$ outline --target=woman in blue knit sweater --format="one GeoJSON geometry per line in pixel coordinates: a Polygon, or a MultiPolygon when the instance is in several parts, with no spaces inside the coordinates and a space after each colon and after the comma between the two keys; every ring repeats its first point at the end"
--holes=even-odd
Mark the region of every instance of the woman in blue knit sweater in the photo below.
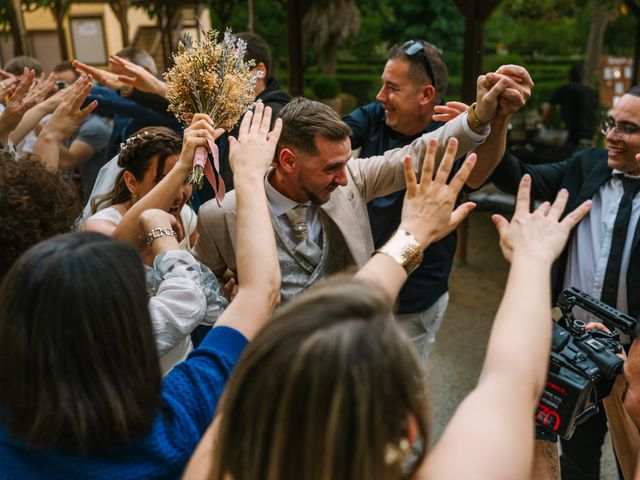
{"type": "MultiPolygon", "coordinates": [[[[0,288],[0,478],[178,478],[189,457],[213,417],[224,386],[245,345],[263,325],[279,298],[280,275],[263,184],[264,166],[272,159],[280,129],[279,120],[268,137],[270,111],[258,105],[254,114],[248,113],[243,120],[238,141],[233,141],[230,159],[234,171],[238,202],[238,257],[239,291],[202,344],[162,380],[147,305],[144,272],[137,252],[131,247],[95,233],[77,233],[56,237],[29,250],[10,270],[0,288]]],[[[153,230],[171,232],[173,219],[165,212],[150,209],[140,219],[144,234],[153,230]]],[[[151,245],[156,255],[179,248],[176,239],[171,235],[151,236],[151,245]]],[[[205,143],[206,131],[184,144],[187,150],[205,143]]]]}

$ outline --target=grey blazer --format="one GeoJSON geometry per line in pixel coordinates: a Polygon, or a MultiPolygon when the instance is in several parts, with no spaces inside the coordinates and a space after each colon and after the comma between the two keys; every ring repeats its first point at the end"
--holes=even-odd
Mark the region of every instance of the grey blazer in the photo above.
{"type": "MultiPolygon", "coordinates": [[[[331,195],[330,199],[321,207],[342,232],[347,246],[356,265],[360,267],[369,259],[374,250],[373,242],[366,205],[371,200],[406,188],[403,167],[403,159],[407,154],[413,158],[416,172],[420,172],[428,143],[432,138],[438,142],[437,160],[441,158],[449,138],[455,136],[458,140],[458,157],[477,147],[479,143],[474,141],[466,134],[462,122],[467,122],[467,114],[462,114],[435,131],[426,133],[405,147],[388,151],[381,155],[368,158],[350,159],[346,170],[348,184],[337,188],[331,195]]],[[[231,191],[225,198],[219,207],[214,200],[206,202],[199,210],[198,221],[199,238],[194,248],[194,253],[197,259],[206,265],[219,277],[228,268],[236,272],[235,252],[236,232],[236,206],[235,191],[231,191]]]]}

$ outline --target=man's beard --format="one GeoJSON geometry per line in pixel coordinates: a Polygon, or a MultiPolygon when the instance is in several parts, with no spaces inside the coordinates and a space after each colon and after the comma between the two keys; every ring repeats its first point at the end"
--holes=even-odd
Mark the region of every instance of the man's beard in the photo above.
{"type": "Polygon", "coordinates": [[[302,189],[305,193],[309,199],[311,203],[317,205],[321,205],[327,202],[330,198],[330,196],[325,200],[322,199],[312,192],[308,190],[303,186],[301,186],[302,189]]]}
{"type": "MultiPolygon", "coordinates": [[[[301,190],[305,193],[311,203],[317,205],[321,205],[326,203],[330,198],[330,194],[324,200],[319,197],[314,193],[307,189],[304,184],[301,177],[299,181],[299,186],[301,190]]],[[[329,185],[332,186],[334,185],[329,185]]]]}

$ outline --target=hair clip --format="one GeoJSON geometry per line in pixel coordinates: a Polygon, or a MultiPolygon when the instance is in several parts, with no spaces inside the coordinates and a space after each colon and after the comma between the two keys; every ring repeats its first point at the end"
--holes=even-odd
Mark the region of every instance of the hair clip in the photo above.
{"type": "Polygon", "coordinates": [[[407,438],[401,438],[398,444],[394,444],[390,443],[386,445],[385,450],[384,457],[386,465],[391,465],[395,463],[402,462],[408,458],[411,453],[411,447],[407,438]]]}
{"type": "Polygon", "coordinates": [[[130,137],[125,140],[125,142],[120,143],[120,151],[122,152],[126,151],[129,146],[133,145],[139,141],[143,140],[150,135],[148,131],[145,131],[141,133],[130,137]]]}

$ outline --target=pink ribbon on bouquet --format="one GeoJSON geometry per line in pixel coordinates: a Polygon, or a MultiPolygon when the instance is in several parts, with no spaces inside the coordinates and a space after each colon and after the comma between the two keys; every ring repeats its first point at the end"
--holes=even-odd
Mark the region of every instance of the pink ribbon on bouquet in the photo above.
{"type": "Polygon", "coordinates": [[[209,150],[202,145],[196,148],[194,159],[194,165],[201,166],[207,180],[212,187],[219,206],[224,198],[226,192],[226,188],[220,172],[219,159],[219,150],[217,144],[209,139],[207,139],[209,150]],[[210,150],[213,161],[209,163],[208,156],[210,150]]]}

